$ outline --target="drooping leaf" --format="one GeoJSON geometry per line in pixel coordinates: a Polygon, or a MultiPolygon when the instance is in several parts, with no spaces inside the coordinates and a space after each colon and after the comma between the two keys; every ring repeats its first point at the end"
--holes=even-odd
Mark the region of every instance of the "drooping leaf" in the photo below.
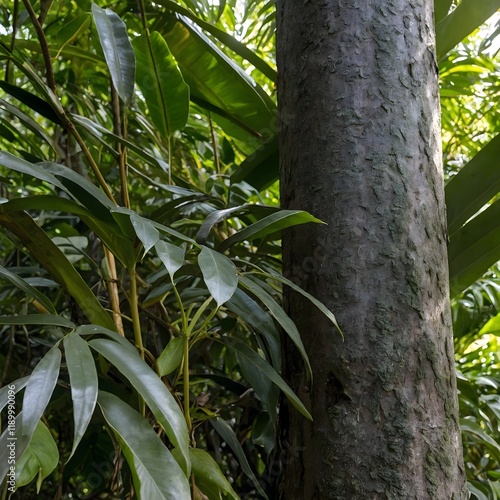
{"type": "Polygon", "coordinates": [[[303,404],[282,378],[266,360],[253,350],[246,344],[238,339],[225,336],[222,339],[226,345],[237,352],[242,357],[246,358],[247,361],[255,366],[259,371],[280,388],[295,408],[307,418],[311,420],[313,419],[303,404]]]}
{"type": "Polygon", "coordinates": [[[224,420],[220,418],[210,419],[209,421],[216,431],[233,451],[236,456],[243,471],[251,480],[260,494],[267,500],[269,500],[267,496],[251,468],[243,449],[232,427],[224,420]]]}
{"type": "Polygon", "coordinates": [[[92,17],[90,13],[87,12],[76,17],[67,23],[58,31],[57,36],[57,40],[59,47],[58,55],[60,55],[66,45],[76,40],[89,27],[92,20],[92,17]]]}
{"type": "Polygon", "coordinates": [[[135,55],[128,36],[126,26],[117,14],[109,9],[103,9],[92,3],[92,12],[102,48],[111,76],[114,85],[118,94],[125,104],[129,103],[133,96],[134,92],[135,70],[135,55]]]}
{"type": "Polygon", "coordinates": [[[57,314],[56,310],[50,299],[40,292],[35,288],[28,283],[22,278],[16,274],[1,266],[0,267],[0,279],[4,278],[8,280],[18,288],[31,297],[36,300],[48,311],[54,314],[57,314]]]}
{"type": "Polygon", "coordinates": [[[448,222],[448,232],[451,237],[477,212],[500,191],[500,176],[498,172],[498,159],[500,155],[500,135],[498,135],[485,146],[454,176],[450,179],[445,188],[445,192],[448,222]]]}
{"type": "Polygon", "coordinates": [[[60,368],[61,356],[61,352],[57,346],[53,346],[35,367],[26,386],[23,399],[23,410],[21,414],[21,419],[20,434],[17,444],[16,452],[20,455],[26,448],[50,400],[53,391],[57,382],[60,368]]]}
{"type": "Polygon", "coordinates": [[[33,220],[29,215],[23,212],[4,213],[0,204],[0,225],[12,232],[28,249],[34,257],[51,275],[53,279],[57,282],[73,296],[91,322],[99,324],[110,329],[115,329],[114,323],[80,275],[60,250],[47,235],[33,220]]]}
{"type": "Polygon", "coordinates": [[[258,191],[262,191],[276,182],[279,176],[279,162],[278,139],[278,135],[274,135],[264,143],[241,163],[231,176],[231,180],[232,184],[244,181],[255,187],[258,191]]]}
{"type": "Polygon", "coordinates": [[[500,259],[500,201],[497,201],[470,221],[453,235],[450,239],[448,250],[450,279],[450,293],[452,298],[462,291],[483,275],[488,269],[500,259]]]}
{"type": "Polygon", "coordinates": [[[490,18],[500,7],[500,0],[482,0],[478,2],[477,0],[462,0],[456,8],[436,25],[436,41],[437,55],[439,59],[490,18]]]}
{"type": "Polygon", "coordinates": [[[69,375],[71,390],[71,396],[73,404],[74,428],[74,437],[72,450],[68,460],[72,457],[88,426],[94,411],[97,399],[98,385],[98,380],[94,360],[88,344],[75,331],[65,337],[63,342],[64,346],[66,362],[69,375]]]}
{"type": "Polygon", "coordinates": [[[22,455],[16,463],[16,489],[28,484],[38,475],[37,484],[37,491],[39,492],[42,481],[57,467],[59,460],[59,454],[57,446],[50,431],[42,421],[39,421],[34,431],[30,442],[22,455]]]}
{"type": "Polygon", "coordinates": [[[207,240],[209,234],[214,225],[226,219],[232,215],[236,214],[242,211],[246,208],[246,204],[242,206],[232,207],[227,209],[215,210],[209,214],[205,220],[200,227],[195,237],[197,242],[201,244],[205,244],[207,240]]]}
{"type": "Polygon", "coordinates": [[[24,89],[4,81],[0,81],[0,88],[42,116],[59,125],[62,125],[62,121],[51,105],[39,97],[24,89]]]}
{"type": "Polygon", "coordinates": [[[236,290],[238,282],[236,268],[230,259],[222,254],[212,250],[207,247],[203,246],[198,257],[198,263],[202,272],[205,284],[219,306],[220,306],[230,299],[236,290]]]}
{"type": "Polygon", "coordinates": [[[157,32],[152,32],[149,37],[145,34],[134,40],[133,45],[137,59],[137,82],[145,98],[153,122],[163,137],[171,137],[176,130],[182,130],[186,123],[189,111],[189,88],[185,82],[174,58],[170,52],[166,42],[162,35],[157,32]]]}
{"type": "MultiPolygon", "coordinates": [[[[108,424],[111,428],[129,465],[133,480],[135,493],[140,500],[159,500],[190,499],[190,488],[186,476],[168,449],[162,442],[146,420],[135,410],[115,396],[109,393],[99,391],[98,403],[108,424]]],[[[179,460],[185,458],[183,454],[179,453],[179,460]]]]}
{"type": "Polygon", "coordinates": [[[10,398],[11,390],[16,394],[25,387],[29,380],[29,376],[26,376],[0,388],[0,411],[2,411],[4,407],[8,404],[10,398]]]}
{"type": "Polygon", "coordinates": [[[312,378],[312,371],[309,360],[299,333],[295,324],[291,319],[273,298],[273,297],[254,281],[244,276],[239,276],[239,282],[262,302],[267,307],[271,314],[283,328],[298,349],[307,367],[309,378],[312,378]]]}
{"type": "Polygon", "coordinates": [[[312,303],[328,318],[337,329],[342,336],[342,333],[339,327],[334,315],[324,304],[290,280],[278,273],[264,273],[256,272],[253,274],[258,274],[262,275],[280,282],[291,288],[295,291],[302,295],[306,298],[312,303]]]}
{"type": "Polygon", "coordinates": [[[172,444],[182,452],[184,460],[180,465],[188,476],[190,467],[188,450],[189,444],[189,437],[186,422],[177,402],[157,374],[140,358],[116,342],[103,339],[90,340],[89,345],[103,356],[115,366],[130,382],[141,396],[165,431],[172,444]]]}
{"type": "Polygon", "coordinates": [[[185,248],[177,246],[163,240],[159,240],[155,245],[155,248],[158,256],[164,265],[168,272],[172,280],[176,272],[182,267],[184,263],[185,253],[185,248]]]}
{"type": "MultiPolygon", "coordinates": [[[[192,472],[194,476],[196,485],[208,498],[208,500],[221,500],[222,497],[234,500],[239,500],[238,496],[231,485],[222,472],[219,466],[209,453],[202,449],[196,448],[190,448],[190,456],[192,467],[192,472]]],[[[172,449],[172,455],[176,458],[179,453],[177,449],[172,449]]]]}
{"type": "Polygon", "coordinates": [[[171,373],[180,366],[183,356],[183,337],[176,337],[171,339],[156,361],[158,372],[161,377],[171,373]]]}
{"type": "Polygon", "coordinates": [[[145,218],[141,217],[134,213],[130,216],[130,220],[137,236],[143,245],[144,249],[144,255],[158,242],[160,235],[157,229],[145,218]]]}
{"type": "Polygon", "coordinates": [[[32,314],[28,315],[0,316],[0,324],[9,325],[47,325],[73,329],[75,326],[73,322],[68,319],[61,316],[46,314],[32,314]]]}
{"type": "Polygon", "coordinates": [[[323,222],[304,211],[296,210],[282,210],[266,217],[253,224],[250,225],[234,234],[220,244],[220,251],[224,251],[235,243],[247,240],[250,241],[263,237],[289,227],[310,222],[319,223],[323,222]]]}
{"type": "Polygon", "coordinates": [[[114,331],[103,327],[99,325],[87,324],[89,325],[81,325],[76,328],[75,332],[82,336],[103,335],[111,339],[120,344],[131,353],[139,357],[139,354],[137,350],[130,341],[125,338],[114,331]]]}

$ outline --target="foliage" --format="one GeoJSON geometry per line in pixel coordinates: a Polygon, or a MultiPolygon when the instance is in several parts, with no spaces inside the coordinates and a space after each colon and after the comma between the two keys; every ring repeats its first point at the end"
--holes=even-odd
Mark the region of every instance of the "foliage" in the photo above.
{"type": "MultiPolygon", "coordinates": [[[[16,425],[18,497],[89,497],[104,494],[117,498],[247,498],[275,496],[281,451],[276,445],[280,391],[308,419],[309,413],[281,376],[280,329],[290,337],[310,369],[298,330],[280,306],[281,286],[290,286],[317,305],[336,325],[334,316],[322,304],[280,275],[280,231],[295,224],[321,222],[305,212],[278,210],[276,196],[278,124],[274,91],[276,74],[273,56],[274,2],[200,0],[141,2],[92,3],[67,0],[34,4],[12,0],[1,5],[0,60],[5,72],[0,101],[1,196],[0,213],[1,297],[0,408],[8,410],[15,392],[16,425]]],[[[498,312],[496,273],[461,293],[500,257],[495,204],[484,211],[490,227],[468,221],[498,193],[498,174],[492,167],[497,147],[495,119],[491,112],[497,85],[484,86],[483,134],[472,138],[474,85],[487,74],[493,83],[497,67],[491,57],[463,53],[465,46],[445,54],[498,8],[492,1],[470,23],[467,0],[447,16],[452,1],[436,0],[438,46],[440,53],[446,162],[454,176],[447,186],[452,280],[455,317],[468,318],[463,328],[455,321],[465,442],[472,487],[494,499],[498,448],[496,335],[479,331],[481,322],[498,312]],[[470,164],[459,171],[457,158],[472,157],[470,164]]],[[[7,476],[7,457],[0,454],[0,477],[7,476]]],[[[0,452],[5,454],[9,428],[3,427],[0,452]]]]}

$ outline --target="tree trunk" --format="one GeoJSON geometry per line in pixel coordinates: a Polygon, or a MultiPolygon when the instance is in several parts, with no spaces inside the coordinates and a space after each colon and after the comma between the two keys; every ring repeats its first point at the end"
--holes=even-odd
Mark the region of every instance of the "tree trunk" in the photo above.
{"type": "Polygon", "coordinates": [[[293,388],[310,409],[315,422],[309,423],[294,409],[283,411],[284,500],[329,499],[467,499],[459,426],[448,286],[447,243],[441,156],[437,69],[434,47],[432,0],[336,0],[310,1],[278,0],[278,93],[282,128],[280,132],[281,186],[284,209],[306,209],[329,225],[305,225],[288,231],[283,238],[284,273],[322,301],[335,313],[345,337],[344,343],[332,325],[315,307],[293,292],[286,296],[287,309],[301,331],[313,368],[313,385],[309,384],[303,363],[293,345],[287,348],[285,374],[293,388]]]}

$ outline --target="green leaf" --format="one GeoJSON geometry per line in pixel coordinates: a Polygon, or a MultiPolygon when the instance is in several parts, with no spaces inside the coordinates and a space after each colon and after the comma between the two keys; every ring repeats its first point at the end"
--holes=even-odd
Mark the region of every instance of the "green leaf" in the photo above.
{"type": "Polygon", "coordinates": [[[478,439],[496,458],[496,460],[500,460],[500,444],[488,434],[486,433],[484,429],[475,422],[468,419],[463,418],[459,420],[462,433],[469,433],[475,436],[475,439],[478,439]]]}
{"type": "Polygon", "coordinates": [[[59,454],[57,446],[50,431],[42,421],[39,421],[33,433],[32,439],[22,455],[16,464],[16,489],[29,484],[37,475],[37,492],[40,493],[40,486],[43,480],[52,473],[57,466],[59,461],[59,454]]]}
{"type": "Polygon", "coordinates": [[[205,283],[209,291],[219,306],[220,306],[230,299],[236,290],[238,282],[236,268],[230,259],[222,254],[212,250],[203,245],[198,257],[198,263],[203,275],[205,283]]]}
{"type": "Polygon", "coordinates": [[[33,164],[4,151],[0,151],[0,165],[12,170],[34,177],[40,180],[45,181],[62,190],[66,191],[65,187],[60,183],[56,177],[37,164],[33,164]]]}
{"type": "Polygon", "coordinates": [[[196,16],[192,12],[169,0],[159,0],[155,3],[166,7],[170,10],[181,14],[197,24],[198,26],[212,35],[234,52],[246,60],[273,82],[277,83],[277,72],[271,67],[253,51],[225,31],[221,30],[196,16]]]}
{"type": "Polygon", "coordinates": [[[450,179],[445,188],[445,192],[448,222],[448,231],[451,238],[464,224],[500,191],[500,177],[497,166],[500,155],[500,133],[485,146],[454,176],[450,179]]]}
{"type": "Polygon", "coordinates": [[[271,380],[274,384],[280,388],[295,408],[307,418],[312,420],[312,417],[300,400],[281,377],[268,362],[246,344],[238,339],[225,336],[222,339],[226,345],[235,351],[241,356],[245,358],[250,363],[254,365],[260,372],[271,380]]]}
{"type": "Polygon", "coordinates": [[[177,246],[165,241],[161,240],[155,244],[155,248],[158,256],[164,265],[168,272],[172,280],[176,272],[182,267],[184,263],[185,253],[185,246],[181,247],[177,246]]]}
{"type": "Polygon", "coordinates": [[[192,100],[201,103],[205,101],[226,113],[238,123],[254,132],[258,137],[268,138],[276,132],[275,115],[276,106],[266,92],[247,75],[239,66],[223,53],[220,49],[186,18],[180,15],[168,14],[164,17],[167,25],[163,33],[170,49],[178,63],[186,82],[190,86],[192,100]]]}
{"type": "Polygon", "coordinates": [[[118,94],[127,106],[134,94],[135,66],[135,55],[128,36],[126,26],[117,14],[109,9],[104,10],[95,4],[92,4],[92,12],[102,48],[111,76],[114,85],[118,94]]]}
{"type": "Polygon", "coordinates": [[[448,13],[451,7],[453,0],[434,0],[434,6],[435,24],[436,24],[444,18],[448,13]]]}
{"type": "Polygon", "coordinates": [[[231,300],[226,303],[225,307],[243,321],[255,331],[261,334],[266,341],[272,364],[276,370],[281,370],[281,346],[280,335],[269,313],[263,310],[259,304],[248,296],[243,290],[237,289],[231,300]]]}
{"type": "Polygon", "coordinates": [[[278,139],[278,135],[274,135],[264,143],[241,163],[231,176],[231,182],[232,184],[244,181],[261,191],[267,188],[277,181],[279,176],[279,160],[278,139]]]}
{"type": "Polygon", "coordinates": [[[299,333],[295,324],[291,319],[272,297],[259,285],[245,276],[239,276],[239,282],[254,295],[267,307],[271,314],[283,328],[298,349],[303,359],[307,369],[309,379],[312,379],[312,371],[311,366],[299,333]]]}
{"type": "Polygon", "coordinates": [[[216,431],[233,451],[237,458],[243,471],[251,480],[260,494],[267,500],[269,500],[252,470],[238,439],[235,433],[229,424],[224,420],[220,418],[210,419],[209,421],[216,431]]]}
{"type": "Polygon", "coordinates": [[[58,379],[61,359],[61,352],[57,346],[53,346],[35,367],[26,386],[23,399],[23,410],[21,414],[20,439],[18,439],[16,451],[19,456],[27,446],[49,402],[58,379]]]}
{"type": "Polygon", "coordinates": [[[93,357],[87,343],[75,331],[65,337],[63,342],[64,346],[66,362],[69,375],[71,390],[71,394],[73,405],[74,427],[74,435],[72,451],[68,460],[72,457],[86,430],[89,424],[93,414],[97,400],[98,384],[97,374],[93,357]]]}
{"type": "Polygon", "coordinates": [[[0,267],[0,278],[4,278],[10,281],[10,282],[29,296],[36,300],[42,305],[50,312],[54,314],[58,314],[54,306],[50,300],[43,294],[24,280],[24,279],[1,266],[0,267]]]}
{"type": "Polygon", "coordinates": [[[145,35],[135,39],[133,44],[137,59],[137,82],[144,96],[153,122],[163,137],[171,137],[176,130],[182,130],[187,122],[189,110],[189,88],[185,82],[174,58],[170,52],[166,42],[162,35],[157,32],[152,32],[149,37],[145,35]]]}
{"type": "Polygon", "coordinates": [[[44,325],[57,326],[65,328],[75,328],[74,323],[68,319],[60,316],[47,314],[32,314],[28,315],[0,316],[0,324],[9,325],[44,325]]]}
{"type": "Polygon", "coordinates": [[[183,357],[183,337],[176,337],[171,339],[156,361],[159,375],[162,377],[171,373],[179,367],[183,357]]]}
{"type": "Polygon", "coordinates": [[[33,94],[21,88],[4,81],[0,81],[0,86],[5,92],[14,97],[31,109],[53,122],[62,126],[62,122],[58,115],[54,110],[52,106],[44,100],[33,94]]]}
{"type": "Polygon", "coordinates": [[[111,339],[120,344],[125,348],[129,350],[129,352],[139,357],[139,354],[136,348],[132,345],[130,341],[114,331],[110,330],[99,325],[91,325],[84,325],[77,327],[75,331],[80,335],[83,336],[97,335],[101,334],[106,336],[111,339]]]}
{"type": "Polygon", "coordinates": [[[89,342],[90,346],[97,351],[115,366],[130,382],[141,396],[165,431],[168,437],[174,446],[180,449],[185,460],[180,464],[188,477],[190,468],[188,449],[189,445],[189,435],[184,417],[176,400],[155,372],[139,357],[116,342],[103,339],[97,339],[89,342]]]}
{"type": "MultiPolygon", "coordinates": [[[[292,281],[277,273],[266,273],[254,271],[252,274],[255,275],[262,275],[271,279],[277,280],[293,289],[295,291],[299,293],[306,298],[318,308],[332,323],[337,329],[342,336],[342,333],[334,315],[323,303],[297,285],[292,281]]],[[[246,274],[250,275],[249,273],[246,274]]]]}
{"type": "MultiPolygon", "coordinates": [[[[190,499],[190,488],[187,478],[172,455],[145,419],[135,410],[115,396],[99,390],[98,403],[102,410],[104,417],[118,440],[122,451],[130,468],[132,475],[135,493],[140,500],[159,500],[190,499]]],[[[179,459],[185,457],[181,452],[179,459]]]]}
{"type": "Polygon", "coordinates": [[[304,211],[294,210],[282,210],[266,217],[253,224],[250,225],[234,234],[223,242],[218,249],[222,252],[234,244],[246,240],[251,241],[268,235],[289,227],[310,222],[319,223],[323,222],[304,211]]]}
{"type": "Polygon", "coordinates": [[[78,39],[78,38],[90,25],[92,18],[91,14],[87,12],[76,17],[66,24],[58,31],[57,36],[57,42],[60,48],[56,57],[57,58],[61,53],[64,49],[66,45],[78,39]]]}
{"type": "MultiPolygon", "coordinates": [[[[192,472],[194,476],[196,485],[208,498],[208,500],[221,500],[222,496],[235,500],[239,500],[238,496],[222,472],[219,466],[209,453],[202,449],[196,448],[190,448],[190,456],[192,467],[192,472]]],[[[179,453],[177,449],[172,449],[172,455],[176,458],[179,453]]]]}
{"type": "Polygon", "coordinates": [[[80,275],[57,246],[52,241],[47,235],[33,220],[29,215],[24,212],[3,213],[3,207],[0,203],[0,225],[6,228],[19,238],[41,265],[51,274],[52,278],[71,294],[75,299],[91,322],[99,324],[107,328],[114,329],[115,326],[111,318],[98,301],[95,296],[80,275]]]}
{"type": "Polygon", "coordinates": [[[213,226],[233,215],[240,212],[244,211],[249,205],[244,205],[220,210],[215,210],[208,215],[198,231],[195,238],[197,242],[201,244],[205,244],[207,240],[209,234],[213,226]]]}
{"type": "Polygon", "coordinates": [[[444,55],[485,22],[500,8],[500,0],[462,0],[456,8],[436,25],[436,42],[438,59],[441,59],[444,55]]]}
{"type": "Polygon", "coordinates": [[[19,379],[10,383],[10,384],[6,385],[0,389],[0,411],[2,411],[9,401],[9,394],[12,390],[16,394],[25,387],[29,380],[29,376],[27,376],[19,379]]]}
{"type": "Polygon", "coordinates": [[[448,250],[450,279],[450,293],[452,298],[462,291],[483,275],[488,269],[500,259],[500,199],[466,224],[450,238],[448,250]]]}
{"type": "Polygon", "coordinates": [[[143,245],[144,249],[143,256],[158,242],[160,235],[157,229],[146,219],[134,213],[130,216],[130,220],[137,236],[143,245]]]}

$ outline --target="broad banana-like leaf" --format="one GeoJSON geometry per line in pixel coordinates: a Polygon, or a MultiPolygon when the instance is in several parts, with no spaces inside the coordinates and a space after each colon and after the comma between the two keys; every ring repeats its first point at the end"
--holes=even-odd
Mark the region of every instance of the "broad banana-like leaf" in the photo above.
{"type": "Polygon", "coordinates": [[[186,84],[174,58],[170,52],[166,42],[162,35],[155,31],[149,35],[143,35],[134,40],[133,45],[137,59],[137,72],[136,79],[145,99],[153,122],[163,137],[171,137],[175,131],[183,129],[187,121],[189,110],[189,88],[186,84]]]}

